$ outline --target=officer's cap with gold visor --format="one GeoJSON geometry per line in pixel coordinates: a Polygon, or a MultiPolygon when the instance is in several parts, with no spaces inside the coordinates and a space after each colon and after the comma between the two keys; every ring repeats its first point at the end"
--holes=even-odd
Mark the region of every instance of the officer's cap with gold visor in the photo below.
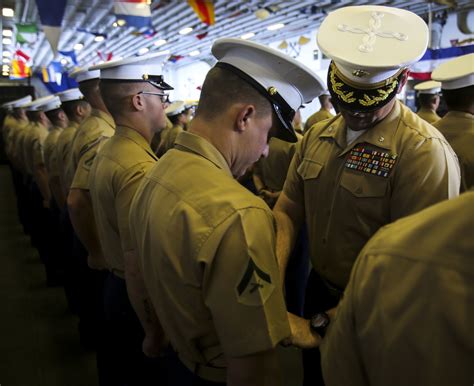
{"type": "Polygon", "coordinates": [[[118,81],[147,82],[160,89],[161,90],[174,90],[171,86],[164,81],[162,73],[162,69],[163,61],[168,57],[165,54],[158,52],[146,55],[130,57],[118,60],[111,61],[95,65],[89,68],[89,71],[100,70],[100,79],[107,81],[118,81]]]}
{"type": "Polygon", "coordinates": [[[328,88],[334,101],[344,109],[355,111],[373,111],[383,106],[395,97],[403,71],[422,57],[426,50],[428,42],[428,28],[425,22],[417,15],[407,10],[382,6],[369,6],[353,6],[341,8],[329,14],[322,23],[317,36],[318,46],[325,55],[332,59],[328,72],[328,88]]]}
{"type": "Polygon", "coordinates": [[[311,70],[299,62],[286,55],[268,47],[252,42],[240,39],[230,38],[216,39],[212,47],[212,53],[219,61],[216,65],[233,73],[248,83],[270,102],[281,124],[282,128],[276,136],[281,139],[290,142],[296,142],[297,138],[292,126],[292,121],[297,110],[305,103],[309,103],[323,92],[325,86],[321,79],[311,70]]]}

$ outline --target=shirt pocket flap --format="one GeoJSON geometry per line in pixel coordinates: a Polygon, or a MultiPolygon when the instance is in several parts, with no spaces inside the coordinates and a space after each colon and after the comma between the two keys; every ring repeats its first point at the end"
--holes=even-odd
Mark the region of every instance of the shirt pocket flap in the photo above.
{"type": "Polygon", "coordinates": [[[388,179],[384,179],[376,176],[346,172],[347,173],[343,173],[341,180],[341,186],[352,193],[355,197],[381,197],[385,195],[387,190],[388,179]]]}
{"type": "Polygon", "coordinates": [[[308,159],[303,159],[303,160],[297,169],[298,174],[300,175],[302,179],[307,180],[312,179],[316,179],[319,175],[323,167],[324,166],[312,160],[308,159]]]}

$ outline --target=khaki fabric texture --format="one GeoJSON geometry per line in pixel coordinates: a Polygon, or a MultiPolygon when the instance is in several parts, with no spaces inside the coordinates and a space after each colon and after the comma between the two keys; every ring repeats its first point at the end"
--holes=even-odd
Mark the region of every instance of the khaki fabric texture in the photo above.
{"type": "Polygon", "coordinates": [[[52,162],[52,155],[57,143],[58,138],[62,131],[62,128],[57,127],[53,127],[49,132],[44,142],[43,151],[44,157],[44,161],[48,174],[49,178],[51,178],[52,162]]]}
{"type": "Polygon", "coordinates": [[[34,122],[28,125],[26,132],[24,136],[23,145],[23,158],[26,169],[28,173],[32,175],[36,167],[40,165],[44,164],[43,149],[44,142],[48,134],[48,129],[41,124],[34,122]]]}
{"type": "Polygon", "coordinates": [[[431,110],[429,109],[424,108],[420,108],[417,112],[417,115],[421,118],[428,122],[428,123],[432,124],[439,120],[441,117],[431,110]]]}
{"type": "Polygon", "coordinates": [[[89,173],[99,146],[102,142],[113,135],[115,130],[115,124],[112,117],[107,113],[93,108],[90,116],[82,123],[76,132],[73,142],[71,156],[69,159],[68,173],[68,178],[70,178],[70,174],[74,169],[74,175],[70,184],[70,188],[89,190],[89,173]]]}
{"type": "Polygon", "coordinates": [[[267,189],[276,192],[281,191],[283,187],[291,161],[295,152],[296,144],[287,142],[273,137],[269,143],[269,153],[267,157],[262,157],[255,165],[254,173],[256,173],[261,178],[267,189]]]}
{"type": "Polygon", "coordinates": [[[461,191],[464,192],[474,187],[474,115],[466,112],[450,111],[441,119],[434,124],[434,125],[446,138],[458,156],[461,168],[461,175],[462,179],[461,184],[461,191]]]}
{"type": "Polygon", "coordinates": [[[305,123],[305,131],[309,129],[312,126],[317,123],[327,119],[333,118],[334,116],[331,112],[323,108],[320,109],[320,110],[310,116],[305,123]]]}
{"type": "Polygon", "coordinates": [[[51,169],[49,172],[51,177],[59,176],[62,182],[62,173],[65,168],[66,156],[68,150],[70,151],[72,144],[72,140],[75,132],[79,126],[77,122],[70,121],[69,125],[59,133],[56,144],[52,151],[50,165],[51,163],[51,169]]]}
{"type": "MultiPolygon", "coordinates": [[[[374,127],[366,131],[351,145],[346,144],[346,127],[344,119],[340,116],[313,126],[305,136],[292,161],[284,188],[285,194],[296,203],[304,203],[305,216],[310,242],[310,251],[313,268],[328,281],[341,288],[346,286],[354,260],[366,242],[380,227],[445,199],[459,195],[460,171],[456,155],[443,136],[435,129],[397,101],[389,115],[374,127]],[[387,177],[353,169],[346,166],[361,147],[369,153],[386,154],[396,159],[387,177]]],[[[378,161],[377,167],[386,165],[383,161],[378,161]]]]}
{"type": "Polygon", "coordinates": [[[356,262],[343,298],[338,307],[336,319],[331,324],[321,346],[323,375],[327,386],[349,385],[354,386],[392,386],[405,385],[456,386],[471,385],[473,378],[474,338],[472,331],[474,323],[474,264],[474,239],[471,234],[474,227],[474,192],[469,192],[455,199],[446,201],[384,227],[365,246],[356,262]]]}
{"type": "Polygon", "coordinates": [[[26,161],[24,157],[24,145],[25,139],[30,123],[28,123],[13,136],[12,143],[11,152],[14,158],[15,162],[19,167],[21,172],[28,175],[28,171],[26,167],[26,161]]]}
{"type": "Polygon", "coordinates": [[[173,148],[176,139],[179,133],[183,131],[184,130],[182,126],[180,125],[175,125],[170,128],[166,128],[163,130],[161,138],[162,138],[160,148],[160,153],[162,154],[166,153],[169,149],[173,148]]]}
{"type": "Polygon", "coordinates": [[[220,152],[203,138],[188,132],[178,134],[175,147],[167,152],[144,178],[133,201],[130,216],[132,235],[139,251],[145,281],[157,313],[174,348],[185,361],[222,368],[226,367],[225,357],[239,357],[271,349],[290,334],[274,247],[275,243],[274,220],[271,212],[264,202],[239,184],[232,176],[229,167],[220,152]]]}
{"type": "Polygon", "coordinates": [[[130,239],[129,213],[132,200],[140,182],[147,171],[155,164],[158,159],[154,154],[144,137],[133,129],[122,126],[118,126],[115,133],[100,149],[93,164],[89,177],[89,183],[96,225],[106,261],[110,269],[120,277],[124,278],[124,252],[134,249],[130,239]]]}

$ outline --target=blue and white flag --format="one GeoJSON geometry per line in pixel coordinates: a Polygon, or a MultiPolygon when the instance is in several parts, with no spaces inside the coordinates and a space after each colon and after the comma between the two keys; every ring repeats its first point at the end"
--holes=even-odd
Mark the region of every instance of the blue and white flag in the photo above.
{"type": "Polygon", "coordinates": [[[127,26],[130,26],[138,28],[146,27],[151,24],[151,13],[150,6],[147,0],[114,0],[114,12],[118,19],[124,20],[127,26]]]}

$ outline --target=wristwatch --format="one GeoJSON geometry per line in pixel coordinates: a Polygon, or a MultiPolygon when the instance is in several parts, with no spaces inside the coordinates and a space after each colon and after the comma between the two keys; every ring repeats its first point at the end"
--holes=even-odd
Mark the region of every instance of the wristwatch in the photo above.
{"type": "Polygon", "coordinates": [[[326,330],[326,329],[330,322],[330,319],[327,313],[323,312],[316,314],[310,318],[310,329],[318,334],[322,337],[324,337],[326,330]]]}

